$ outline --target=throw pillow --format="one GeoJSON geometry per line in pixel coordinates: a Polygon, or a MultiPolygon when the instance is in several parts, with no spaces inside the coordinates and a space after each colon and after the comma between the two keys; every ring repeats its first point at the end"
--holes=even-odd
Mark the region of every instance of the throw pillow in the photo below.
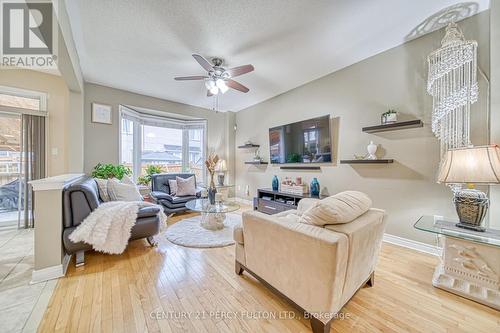
{"type": "Polygon", "coordinates": [[[121,183],[131,185],[137,186],[135,182],[127,175],[124,175],[121,181],[121,183]]]}
{"type": "Polygon", "coordinates": [[[366,212],[371,207],[372,203],[371,199],[364,193],[356,191],[345,191],[318,201],[303,213],[299,221],[300,222],[308,224],[322,226],[330,224],[340,224],[350,222],[366,212]]]}
{"type": "Polygon", "coordinates": [[[185,179],[180,177],[176,177],[177,187],[176,195],[179,196],[192,196],[196,195],[196,188],[194,175],[190,177],[185,179]]]}
{"type": "Polygon", "coordinates": [[[319,200],[320,199],[312,198],[304,198],[300,200],[297,207],[297,211],[298,215],[301,215],[311,207],[316,204],[319,200]]]}
{"type": "Polygon", "coordinates": [[[144,201],[136,186],[119,182],[118,180],[113,179],[108,181],[108,192],[109,196],[112,201],[144,201]]]}
{"type": "Polygon", "coordinates": [[[177,180],[175,179],[172,179],[168,180],[170,192],[170,195],[175,196],[177,192],[177,180]]]}
{"type": "Polygon", "coordinates": [[[100,197],[103,202],[107,202],[110,201],[110,198],[108,194],[108,179],[104,179],[94,178],[98,186],[98,190],[99,194],[100,197]]]}

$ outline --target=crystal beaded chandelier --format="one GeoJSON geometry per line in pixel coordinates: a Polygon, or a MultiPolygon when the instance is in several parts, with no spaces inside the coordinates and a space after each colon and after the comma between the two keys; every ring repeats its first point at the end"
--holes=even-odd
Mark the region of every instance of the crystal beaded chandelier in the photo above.
{"type": "Polygon", "coordinates": [[[429,70],[428,75],[427,91],[433,98],[432,131],[440,139],[441,157],[445,154],[448,149],[470,146],[470,106],[478,100],[477,65],[477,41],[466,41],[463,34],[456,23],[449,23],[446,29],[445,37],[441,40],[442,47],[431,53],[428,57],[429,70]]]}

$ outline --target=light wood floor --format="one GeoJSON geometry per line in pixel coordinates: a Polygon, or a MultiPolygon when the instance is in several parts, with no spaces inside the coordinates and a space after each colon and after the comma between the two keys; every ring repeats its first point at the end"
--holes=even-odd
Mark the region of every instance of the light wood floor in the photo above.
{"type": "MultiPolygon", "coordinates": [[[[158,248],[150,248],[145,240],[133,241],[122,255],[115,256],[92,253],[86,255],[86,265],[78,269],[71,265],[65,278],[60,279],[39,328],[39,332],[99,332],[309,332],[310,328],[307,320],[298,318],[300,314],[254,279],[245,273],[241,276],[234,275],[234,246],[214,249],[195,249],[176,246],[161,238],[158,248]],[[267,318],[269,314],[288,317],[284,319],[267,318]]],[[[500,312],[435,288],[431,284],[432,273],[438,258],[384,243],[376,272],[374,287],[361,289],[342,310],[345,318],[333,321],[332,332],[500,332],[500,312]]],[[[180,215],[168,220],[170,224],[191,215],[180,215]]]]}

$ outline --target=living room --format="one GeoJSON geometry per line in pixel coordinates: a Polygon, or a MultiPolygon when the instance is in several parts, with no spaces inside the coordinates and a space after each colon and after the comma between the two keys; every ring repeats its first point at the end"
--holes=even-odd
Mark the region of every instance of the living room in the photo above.
{"type": "Polygon", "coordinates": [[[146,3],[137,1],[1,1],[3,27],[23,27],[22,11],[29,19],[29,28],[3,37],[0,77],[0,274],[0,332],[111,331],[407,332],[492,332],[500,330],[500,186],[500,94],[500,4],[495,1],[280,1],[170,1],[146,3]],[[47,47],[47,53],[29,46],[36,40],[47,47]]]}

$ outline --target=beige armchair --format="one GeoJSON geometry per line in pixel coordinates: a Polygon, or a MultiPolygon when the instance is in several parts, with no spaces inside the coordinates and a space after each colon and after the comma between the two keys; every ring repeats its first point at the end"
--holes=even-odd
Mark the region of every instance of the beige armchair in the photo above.
{"type": "Polygon", "coordinates": [[[302,310],[310,315],[313,332],[329,332],[332,320],[358,289],[366,284],[373,285],[374,271],[385,227],[384,210],[370,209],[349,223],[329,225],[323,227],[299,222],[304,207],[299,207],[299,211],[288,211],[273,216],[254,211],[243,212],[243,225],[234,229],[236,245],[235,271],[240,275],[245,270],[282,295],[302,310]]]}

